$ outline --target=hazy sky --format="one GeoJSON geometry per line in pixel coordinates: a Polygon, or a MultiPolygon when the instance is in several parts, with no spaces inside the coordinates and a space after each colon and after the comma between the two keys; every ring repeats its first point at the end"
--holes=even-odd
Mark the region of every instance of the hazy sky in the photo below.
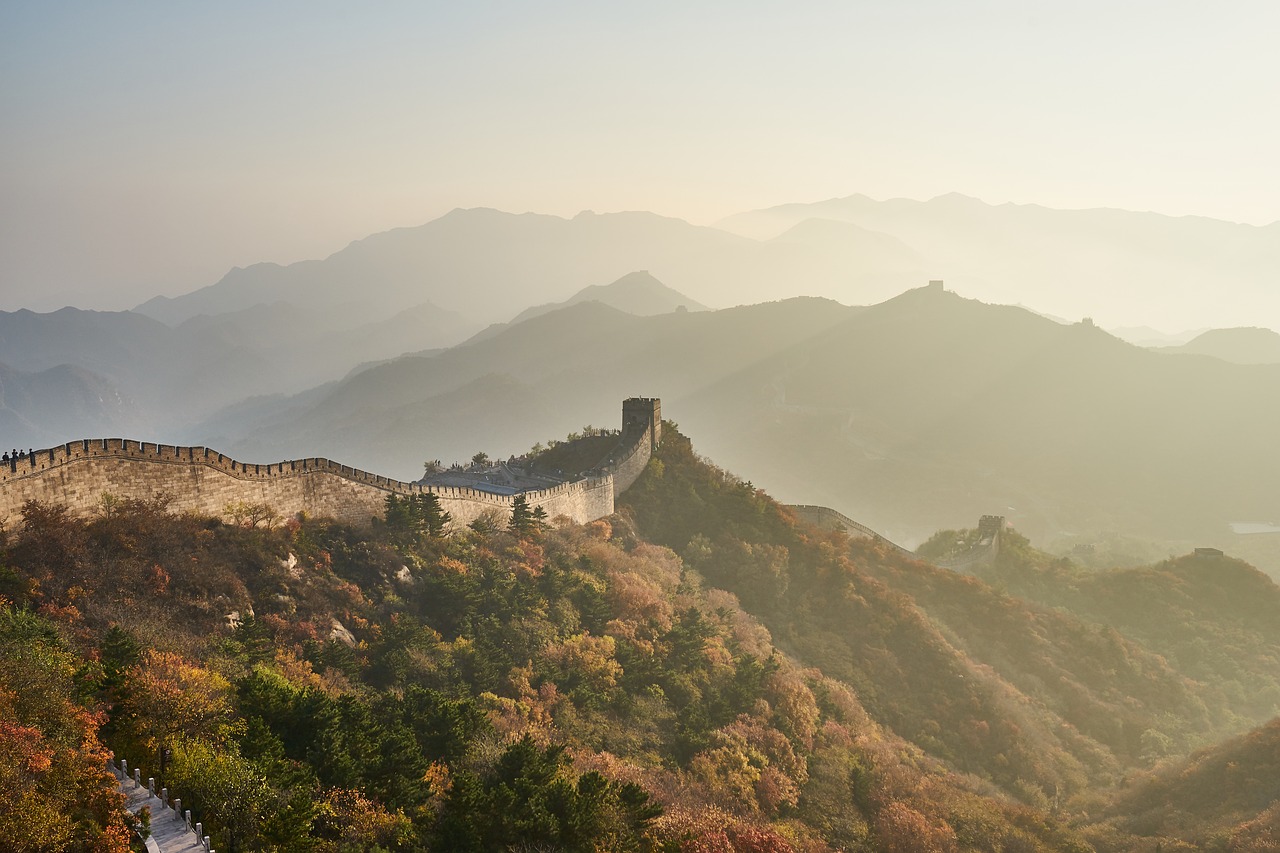
{"type": "Polygon", "coordinates": [[[1280,218],[1280,2],[1028,2],[684,2],[215,3],[0,2],[0,308],[127,307],[157,293],[177,294],[215,281],[232,265],[326,256],[356,238],[395,226],[419,224],[461,205],[570,214],[582,210],[648,209],[706,224],[738,210],[852,194],[925,198],[955,190],[993,202],[1034,202],[1057,207],[1111,206],[1267,224],[1280,218]]]}

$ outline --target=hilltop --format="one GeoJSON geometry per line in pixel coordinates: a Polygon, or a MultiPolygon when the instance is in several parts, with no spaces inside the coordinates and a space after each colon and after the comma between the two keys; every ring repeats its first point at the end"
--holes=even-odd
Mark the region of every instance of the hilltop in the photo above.
{"type": "Polygon", "coordinates": [[[1215,329],[1204,332],[1183,345],[1161,348],[1161,352],[1207,355],[1238,364],[1280,364],[1280,334],[1270,329],[1254,327],[1245,328],[1215,329]]]}
{"type": "Polygon", "coordinates": [[[566,306],[588,301],[597,301],[636,316],[649,316],[668,313],[679,310],[700,311],[710,310],[706,306],[665,285],[647,271],[632,272],[608,285],[591,285],[581,290],[563,302],[546,304],[525,309],[510,322],[517,323],[566,306]]]}
{"type": "Polygon", "coordinates": [[[495,323],[466,342],[471,343],[489,338],[516,324],[571,306],[586,302],[597,302],[633,316],[652,316],[681,311],[706,311],[710,309],[660,282],[647,271],[636,271],[606,285],[589,285],[564,301],[532,306],[522,311],[507,323],[495,323]]]}
{"type": "Polygon", "coordinates": [[[1275,249],[1280,223],[1264,226],[1119,210],[1057,210],[1039,205],[991,204],[954,193],[923,201],[893,199],[878,201],[859,195],[741,213],[708,228],[648,212],[582,213],[570,218],[478,208],[455,210],[428,223],[367,236],[328,257],[288,265],[260,264],[232,270],[219,281],[178,297],[156,297],[135,310],[173,325],[202,314],[215,315],[280,302],[323,310],[345,304],[350,314],[385,308],[393,313],[428,300],[480,327],[506,321],[528,306],[562,302],[578,291],[642,269],[701,303],[719,307],[795,296],[798,282],[806,294],[856,304],[878,302],[920,281],[944,275],[956,288],[985,301],[1027,305],[1059,317],[1097,316],[1108,325],[1197,328],[1255,323],[1280,327],[1280,304],[1267,295],[1280,265],[1275,249]],[[1206,286],[1213,287],[1214,300],[1198,298],[1206,286]]]}

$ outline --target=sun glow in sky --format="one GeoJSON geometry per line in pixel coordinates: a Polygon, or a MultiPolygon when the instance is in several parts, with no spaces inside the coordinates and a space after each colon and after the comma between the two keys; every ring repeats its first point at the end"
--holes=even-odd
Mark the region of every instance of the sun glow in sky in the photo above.
{"type": "Polygon", "coordinates": [[[232,265],[322,257],[371,232],[425,222],[459,206],[572,215],[580,210],[647,209],[706,225],[741,210],[846,195],[927,198],[955,190],[991,202],[1032,202],[1055,207],[1117,207],[1263,224],[1280,219],[1280,5],[1272,2],[906,2],[605,4],[556,0],[538,3],[4,3],[0,15],[0,308],[128,307],[158,293],[177,294],[214,282],[232,265]]]}

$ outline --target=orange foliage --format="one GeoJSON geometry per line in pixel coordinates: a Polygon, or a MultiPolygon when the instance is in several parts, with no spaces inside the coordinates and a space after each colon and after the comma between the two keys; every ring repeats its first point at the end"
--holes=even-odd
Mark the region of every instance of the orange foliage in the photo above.
{"type": "Polygon", "coordinates": [[[179,654],[149,650],[141,663],[132,669],[129,679],[133,688],[127,704],[139,736],[147,749],[155,749],[163,741],[178,734],[217,743],[226,737],[232,718],[231,685],[225,678],[187,660],[179,654]]]}
{"type": "Polygon", "coordinates": [[[324,835],[335,838],[344,849],[370,849],[378,845],[394,846],[411,832],[411,822],[401,811],[391,812],[370,800],[359,791],[346,789],[333,789],[327,793],[318,810],[316,822],[321,828],[324,835]]]}
{"type": "Polygon", "coordinates": [[[957,849],[954,831],[944,822],[932,825],[924,815],[902,802],[894,801],[888,803],[877,812],[874,823],[876,834],[880,842],[880,848],[886,853],[949,853],[957,849]]]}

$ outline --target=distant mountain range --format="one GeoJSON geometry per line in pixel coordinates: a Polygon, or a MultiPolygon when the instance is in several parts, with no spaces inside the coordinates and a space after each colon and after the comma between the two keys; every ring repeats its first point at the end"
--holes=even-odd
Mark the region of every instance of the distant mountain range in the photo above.
{"type": "Polygon", "coordinates": [[[403,478],[420,477],[422,459],[466,459],[481,449],[498,457],[526,451],[535,439],[558,438],[585,425],[612,425],[618,396],[651,394],[669,399],[696,397],[706,385],[724,379],[759,359],[783,352],[859,310],[810,297],[712,312],[677,312],[641,318],[596,301],[579,302],[501,329],[445,351],[407,356],[364,369],[300,406],[290,398],[259,410],[256,420],[218,419],[223,431],[207,439],[247,456],[326,455],[403,478]]]}
{"type": "Polygon", "coordinates": [[[631,273],[608,285],[590,285],[563,302],[534,306],[523,311],[513,319],[512,324],[545,314],[562,307],[589,301],[597,301],[636,316],[650,316],[682,310],[704,311],[708,308],[660,282],[646,270],[631,273]]]}
{"type": "Polygon", "coordinates": [[[78,393],[56,396],[45,404],[42,417],[27,417],[33,396],[13,397],[10,407],[23,423],[24,441],[46,445],[122,429],[106,426],[117,422],[162,440],[183,437],[190,426],[221,409],[257,395],[292,394],[342,377],[359,363],[384,360],[404,352],[457,344],[477,329],[457,316],[424,303],[377,322],[348,324],[339,311],[329,312],[276,303],[213,316],[201,315],[172,326],[135,312],[98,312],[67,308],[41,315],[30,311],[0,312],[0,362],[22,372],[40,374],[65,365],[104,389],[103,400],[128,399],[127,419],[118,412],[81,418],[86,411],[78,393]]]}
{"type": "Polygon", "coordinates": [[[1214,329],[1203,333],[1183,345],[1164,348],[1163,352],[1208,355],[1238,364],[1280,364],[1280,334],[1270,329],[1253,327],[1244,328],[1214,329]]]}
{"type": "Polygon", "coordinates": [[[586,302],[597,302],[636,316],[650,316],[680,311],[706,311],[710,309],[660,282],[646,270],[630,273],[608,285],[590,285],[564,301],[533,306],[524,310],[508,323],[495,323],[473,338],[472,342],[496,335],[502,330],[516,324],[554,311],[558,309],[586,302]]]}
{"type": "Polygon", "coordinates": [[[924,202],[898,198],[879,202],[859,194],[810,204],[789,204],[732,216],[717,223],[718,228],[763,240],[819,218],[895,237],[928,262],[924,265],[960,293],[992,302],[1029,305],[1042,312],[1072,319],[1091,316],[1109,325],[1150,325],[1174,329],[1259,323],[1280,329],[1280,221],[1262,227],[1189,216],[1179,217],[1111,209],[1057,210],[1037,205],[989,204],[954,192],[924,202]]]}
{"type": "Polygon", "coordinates": [[[1230,522],[1275,522],[1280,512],[1273,495],[1279,335],[1266,329],[1220,329],[1156,352],[1125,344],[1089,323],[1059,322],[1111,305],[1131,305],[1133,320],[1163,328],[1204,327],[1218,312],[1247,311],[1256,322],[1279,320],[1280,223],[1265,228],[1120,211],[1057,211],[1035,206],[990,205],[954,194],[923,202],[852,197],[741,214],[712,229],[648,213],[554,216],[460,209],[424,225],[370,236],[321,261],[248,267],[182,297],[152,299],[131,312],[0,312],[0,364],[8,365],[3,416],[16,444],[47,445],[109,431],[169,442],[208,443],[250,459],[326,455],[399,477],[416,477],[424,458],[463,459],[480,450],[503,456],[590,424],[612,424],[618,396],[657,395],[717,459],[754,474],[783,500],[827,503],[908,543],[986,512],[1004,512],[1039,538],[1113,530],[1164,540],[1210,540],[1230,522]],[[931,288],[893,296],[937,276],[967,295],[1035,308],[997,307],[931,288]]]}
{"type": "Polygon", "coordinates": [[[274,302],[323,307],[345,303],[354,312],[394,311],[427,301],[459,313],[475,324],[505,322],[529,306],[563,301],[584,288],[612,281],[637,270],[649,270],[658,279],[698,302],[719,307],[793,295],[797,291],[857,302],[886,297],[925,277],[921,260],[906,245],[882,235],[868,235],[852,225],[797,229],[774,240],[760,241],[650,213],[581,214],[571,219],[530,213],[517,215],[486,209],[457,210],[424,225],[385,232],[355,242],[326,259],[281,266],[267,263],[230,271],[221,281],[177,298],[156,297],[135,310],[172,325],[200,314],[219,314],[274,302]]]}
{"type": "MultiPolygon", "coordinates": [[[[41,315],[30,311],[0,312],[0,364],[9,364],[8,399],[1,424],[16,443],[45,446],[91,435],[128,432],[163,441],[186,442],[221,433],[220,423],[234,424],[251,412],[272,411],[315,396],[314,389],[407,353],[434,354],[468,339],[479,327],[456,314],[423,302],[372,322],[370,310],[344,304],[325,306],[277,302],[215,314],[201,314],[171,325],[136,312],[98,312],[67,308],[41,315]],[[40,394],[38,389],[54,387],[46,373],[61,367],[101,393],[69,390],[64,377],[58,394],[40,394]],[[104,401],[97,411],[84,402],[99,397],[104,401]]],[[[608,285],[591,285],[561,305],[609,305],[641,315],[708,310],[698,302],[666,286],[647,273],[636,272],[608,285]]],[[[546,305],[522,311],[513,323],[562,307],[546,305]]],[[[475,338],[490,336],[511,324],[497,324],[475,338]]]]}
{"type": "Polygon", "coordinates": [[[1025,305],[1048,315],[1074,320],[1089,316],[1108,326],[1150,326],[1173,329],[1237,326],[1253,323],[1280,328],[1280,222],[1261,227],[1207,219],[1105,209],[1057,210],[1036,205],[991,205],[956,193],[924,201],[901,199],[876,201],[859,194],[810,204],[790,204],[731,216],[708,228],[646,212],[580,214],[572,218],[461,208],[421,226],[397,229],[360,239],[326,259],[235,268],[220,281],[179,297],[155,297],[135,310],[173,325],[202,314],[216,315],[277,303],[326,311],[341,306],[344,317],[367,324],[425,302],[459,314],[476,328],[508,320],[530,306],[561,302],[577,292],[641,269],[705,306],[722,307],[806,294],[853,304],[877,303],[925,280],[941,278],[960,293],[990,302],[1025,305]]]}
{"type": "Polygon", "coordinates": [[[32,372],[17,370],[0,362],[0,452],[46,447],[48,436],[80,433],[97,435],[135,433],[145,428],[131,402],[107,379],[83,368],[63,364],[32,372]]]}
{"type": "Polygon", "coordinates": [[[981,513],[1004,514],[1036,539],[1118,530],[1155,539],[1209,543],[1227,537],[1229,521],[1280,518],[1273,482],[1280,482],[1274,437],[1280,434],[1280,366],[1242,366],[1203,356],[1172,357],[1124,343],[1088,323],[1062,325],[1018,308],[988,305],[930,286],[863,310],[809,298],[710,312],[635,317],[593,301],[566,306],[441,353],[402,358],[359,372],[303,403],[287,400],[236,423],[223,418],[215,441],[245,459],[322,454],[402,477],[417,476],[423,458],[464,459],[479,450],[502,456],[527,450],[531,436],[559,438],[585,424],[607,424],[619,393],[661,395],[665,410],[701,437],[703,449],[732,470],[748,470],[784,501],[830,504],[895,539],[918,541],[938,528],[968,525],[981,513]]]}

